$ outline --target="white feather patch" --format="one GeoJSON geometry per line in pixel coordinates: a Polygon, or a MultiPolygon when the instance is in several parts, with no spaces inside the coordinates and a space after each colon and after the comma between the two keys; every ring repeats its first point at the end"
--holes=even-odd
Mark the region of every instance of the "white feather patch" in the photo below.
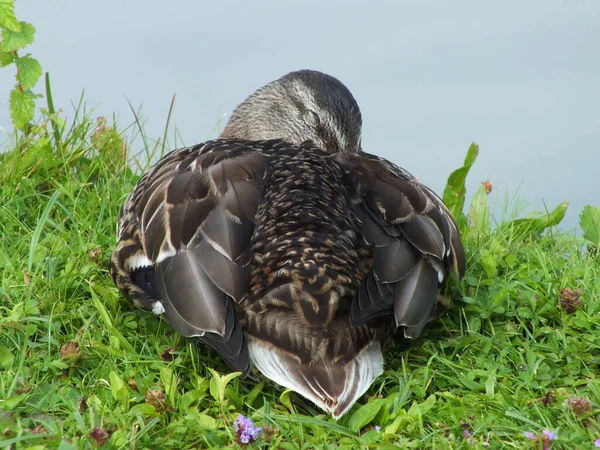
{"type": "MultiPolygon", "coordinates": [[[[383,359],[379,342],[373,342],[362,351],[349,363],[345,367],[346,380],[339,380],[345,387],[337,399],[324,396],[324,389],[314,389],[308,390],[305,386],[299,385],[295,378],[299,373],[296,362],[275,351],[273,347],[251,338],[248,343],[251,361],[258,370],[266,377],[284,387],[294,390],[337,419],[346,413],[361,396],[365,393],[372,383],[383,371],[383,359]]],[[[319,388],[317,380],[306,380],[314,383],[314,387],[319,388]]]]}
{"type": "Polygon", "coordinates": [[[159,253],[156,258],[156,264],[157,264],[163,261],[168,258],[176,255],[177,253],[169,244],[168,248],[164,248],[167,246],[163,246],[163,247],[159,253]]]}
{"type": "Polygon", "coordinates": [[[147,258],[145,254],[139,252],[134,254],[125,261],[124,265],[127,270],[132,270],[145,267],[153,266],[154,263],[147,258]]]}
{"type": "Polygon", "coordinates": [[[158,316],[162,315],[165,311],[165,310],[161,302],[157,301],[152,305],[152,313],[158,316]]]}

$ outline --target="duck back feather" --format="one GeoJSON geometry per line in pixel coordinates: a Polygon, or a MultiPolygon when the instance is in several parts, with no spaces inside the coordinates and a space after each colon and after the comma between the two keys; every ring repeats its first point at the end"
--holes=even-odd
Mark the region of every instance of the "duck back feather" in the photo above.
{"type": "Polygon", "coordinates": [[[327,152],[308,142],[298,146],[281,141],[248,141],[221,139],[177,151],[165,156],[151,172],[144,176],[123,207],[119,222],[119,241],[111,261],[111,272],[118,287],[140,308],[162,315],[178,332],[213,347],[233,369],[246,372],[252,363],[264,376],[305,396],[337,419],[359,399],[383,369],[382,344],[398,327],[406,338],[417,338],[425,325],[439,314],[435,296],[451,272],[464,273],[464,255],[457,227],[442,201],[405,171],[383,159],[364,153],[327,152]]]}

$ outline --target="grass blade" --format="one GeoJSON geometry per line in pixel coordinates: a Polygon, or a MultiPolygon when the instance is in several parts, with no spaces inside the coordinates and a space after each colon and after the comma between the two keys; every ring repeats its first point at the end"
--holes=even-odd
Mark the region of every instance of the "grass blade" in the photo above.
{"type": "Polygon", "coordinates": [[[56,114],[53,102],[50,80],[49,72],[45,72],[45,85],[46,95],[47,101],[48,111],[51,117],[50,123],[51,125],[56,148],[59,153],[61,152],[62,144],[61,146],[60,134],[56,124],[53,118],[56,114]]]}
{"type": "Polygon", "coordinates": [[[28,260],[27,271],[30,272],[32,268],[35,250],[36,249],[43,229],[49,217],[50,213],[60,194],[60,191],[57,190],[52,196],[44,209],[32,234],[29,251],[29,256],[28,260]]]}

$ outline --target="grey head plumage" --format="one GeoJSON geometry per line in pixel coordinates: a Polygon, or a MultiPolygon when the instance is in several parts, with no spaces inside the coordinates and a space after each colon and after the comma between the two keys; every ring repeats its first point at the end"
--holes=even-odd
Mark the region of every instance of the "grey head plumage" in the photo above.
{"type": "Polygon", "coordinates": [[[300,70],[286,75],[260,88],[240,104],[233,112],[220,137],[227,139],[263,140],[270,139],[281,139],[297,145],[310,140],[319,147],[332,152],[339,151],[356,152],[360,150],[362,121],[360,110],[356,101],[347,87],[337,79],[329,75],[313,70],[300,70]]]}

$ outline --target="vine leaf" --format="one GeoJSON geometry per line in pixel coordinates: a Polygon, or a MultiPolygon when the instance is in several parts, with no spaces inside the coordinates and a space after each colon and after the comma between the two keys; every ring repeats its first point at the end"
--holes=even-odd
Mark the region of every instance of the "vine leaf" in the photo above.
{"type": "Polygon", "coordinates": [[[15,62],[17,69],[17,80],[20,84],[23,90],[29,90],[37,83],[42,74],[42,68],[40,64],[36,59],[32,58],[30,54],[28,54],[23,57],[16,58],[15,62]]]}
{"type": "Polygon", "coordinates": [[[20,31],[20,26],[14,13],[14,0],[0,0],[0,27],[11,30],[16,32],[20,31]]]}
{"type": "Polygon", "coordinates": [[[10,52],[18,50],[32,43],[34,39],[35,31],[35,27],[27,22],[19,22],[20,27],[20,31],[14,31],[9,28],[2,28],[2,40],[0,43],[0,49],[4,52],[10,52]]]}
{"type": "Polygon", "coordinates": [[[14,61],[15,57],[14,53],[12,52],[8,52],[0,51],[0,67],[4,67],[10,64],[14,61]]]}
{"type": "Polygon", "coordinates": [[[583,238],[593,246],[597,248],[600,247],[600,208],[590,205],[586,205],[583,209],[580,215],[580,226],[583,231],[583,238]]]}
{"type": "Polygon", "coordinates": [[[23,128],[33,119],[35,110],[35,95],[30,91],[21,91],[18,86],[10,92],[10,108],[11,116],[14,126],[21,129],[23,128]]]}

